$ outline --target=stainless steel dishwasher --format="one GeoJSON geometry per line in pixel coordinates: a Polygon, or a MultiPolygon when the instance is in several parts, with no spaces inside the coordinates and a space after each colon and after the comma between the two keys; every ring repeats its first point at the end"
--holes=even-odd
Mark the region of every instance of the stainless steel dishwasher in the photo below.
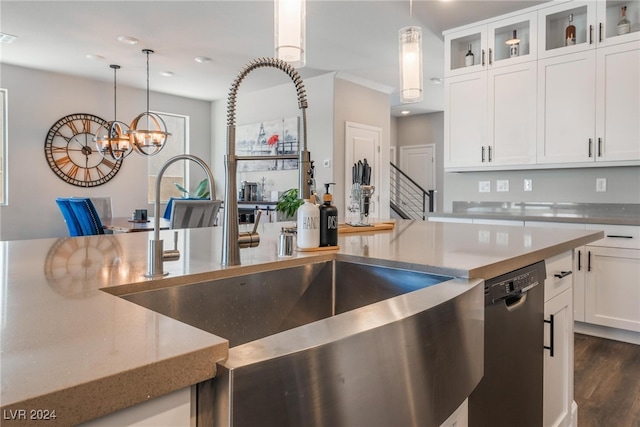
{"type": "Polygon", "coordinates": [[[484,376],[469,398],[469,427],[525,427],[530,426],[541,427],[543,423],[543,375],[544,317],[544,281],[546,273],[544,261],[537,263],[485,281],[484,376]]]}

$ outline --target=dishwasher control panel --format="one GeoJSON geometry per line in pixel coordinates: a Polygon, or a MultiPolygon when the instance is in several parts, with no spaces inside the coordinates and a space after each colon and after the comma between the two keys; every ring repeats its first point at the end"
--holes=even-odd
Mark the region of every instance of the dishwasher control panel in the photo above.
{"type": "Polygon", "coordinates": [[[512,296],[516,296],[525,292],[543,282],[546,274],[543,266],[542,275],[539,266],[535,265],[495,278],[489,281],[485,282],[485,300],[489,303],[494,302],[512,296]]]}

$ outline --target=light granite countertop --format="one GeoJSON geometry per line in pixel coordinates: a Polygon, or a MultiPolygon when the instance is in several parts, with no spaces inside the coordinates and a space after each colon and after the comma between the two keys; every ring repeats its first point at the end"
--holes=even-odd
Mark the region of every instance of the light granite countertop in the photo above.
{"type": "MultiPolygon", "coordinates": [[[[227,340],[143,308],[118,297],[133,292],[338,258],[402,267],[464,278],[491,278],[602,238],[602,231],[528,228],[424,222],[398,221],[392,231],[340,234],[338,251],[297,252],[290,258],[277,258],[277,240],[282,222],[259,225],[260,247],[241,250],[242,266],[224,268],[220,265],[222,228],[177,230],[180,260],[165,263],[166,279],[146,279],[148,243],[153,233],[138,233],[69,238],[0,242],[2,325],[0,339],[1,402],[3,411],[23,409],[55,409],[57,418],[46,425],[75,425],[214,377],[216,363],[228,355],[227,340]]],[[[162,231],[165,249],[173,247],[174,231],[162,231]]],[[[3,426],[26,425],[30,423],[3,420],[3,426]]]]}
{"type": "Polygon", "coordinates": [[[640,204],[583,203],[537,202],[469,202],[457,201],[452,203],[452,211],[427,213],[427,217],[442,217],[528,221],[557,222],[592,224],[623,225],[640,225],[640,204]]]}

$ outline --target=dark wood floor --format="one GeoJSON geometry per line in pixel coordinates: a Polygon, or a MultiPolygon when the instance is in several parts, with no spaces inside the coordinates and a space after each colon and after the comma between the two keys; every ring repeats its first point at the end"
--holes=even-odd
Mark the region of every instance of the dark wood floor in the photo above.
{"type": "Polygon", "coordinates": [[[640,427],[640,346],[611,340],[579,334],[575,334],[575,400],[578,406],[578,427],[640,427]]]}

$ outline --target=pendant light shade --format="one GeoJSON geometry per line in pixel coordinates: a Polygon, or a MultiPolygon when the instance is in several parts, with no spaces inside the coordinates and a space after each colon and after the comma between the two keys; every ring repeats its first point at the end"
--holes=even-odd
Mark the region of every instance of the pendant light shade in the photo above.
{"type": "Polygon", "coordinates": [[[400,90],[400,99],[401,103],[411,103],[423,101],[423,83],[422,42],[422,28],[415,26],[410,26],[401,29],[399,32],[399,60],[400,90]]]}
{"type": "Polygon", "coordinates": [[[306,59],[306,4],[305,0],[274,0],[274,17],[275,29],[274,27],[275,56],[297,68],[305,67],[306,59]]]}
{"type": "Polygon", "coordinates": [[[109,65],[114,71],[114,120],[107,122],[98,129],[93,140],[98,151],[103,157],[118,160],[125,158],[132,152],[129,136],[127,133],[129,128],[126,124],[117,120],[117,89],[116,76],[117,70],[121,68],[119,65],[109,65]]]}
{"type": "Polygon", "coordinates": [[[158,115],[149,111],[149,55],[155,51],[148,49],[141,50],[147,57],[147,109],[133,120],[130,126],[129,134],[131,143],[136,151],[141,154],[151,156],[160,152],[164,146],[169,135],[171,135],[167,130],[166,125],[162,118],[158,115]]]}

